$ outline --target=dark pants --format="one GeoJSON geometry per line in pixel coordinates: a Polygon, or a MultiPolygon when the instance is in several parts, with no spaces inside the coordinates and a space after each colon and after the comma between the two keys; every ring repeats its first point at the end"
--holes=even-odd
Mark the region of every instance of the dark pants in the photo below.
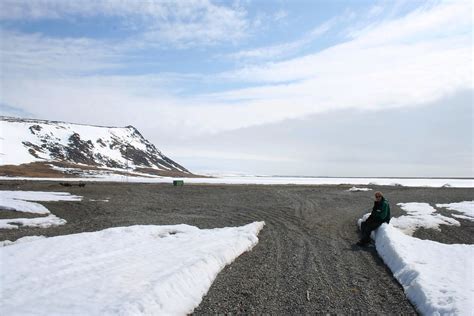
{"type": "Polygon", "coordinates": [[[366,243],[370,242],[370,236],[371,232],[379,227],[383,222],[376,219],[371,216],[369,216],[366,221],[362,222],[361,225],[361,230],[362,236],[361,241],[362,243],[366,243]]]}

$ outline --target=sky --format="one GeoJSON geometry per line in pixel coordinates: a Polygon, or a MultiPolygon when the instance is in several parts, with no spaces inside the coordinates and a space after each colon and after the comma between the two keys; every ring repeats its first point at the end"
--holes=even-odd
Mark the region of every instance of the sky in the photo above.
{"type": "Polygon", "coordinates": [[[426,177],[474,177],[473,158],[473,4],[469,1],[269,1],[117,1],[4,0],[0,2],[0,111],[2,115],[108,126],[134,126],[166,155],[196,173],[315,176],[426,177]]]}

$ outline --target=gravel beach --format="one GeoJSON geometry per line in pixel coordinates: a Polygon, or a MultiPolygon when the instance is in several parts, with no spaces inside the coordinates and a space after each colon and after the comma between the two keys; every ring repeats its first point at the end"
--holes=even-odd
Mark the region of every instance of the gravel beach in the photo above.
{"type": "MultiPolygon", "coordinates": [[[[53,236],[100,230],[111,227],[145,224],[154,225],[187,224],[203,228],[213,228],[244,225],[254,221],[265,221],[266,225],[259,235],[259,242],[253,250],[242,255],[220,273],[199,306],[194,310],[195,314],[235,313],[304,314],[327,313],[350,314],[416,314],[416,310],[406,298],[402,289],[378,255],[374,247],[360,248],[354,244],[359,239],[356,221],[371,208],[375,190],[381,190],[391,203],[392,217],[405,214],[396,203],[425,202],[431,205],[472,200],[474,188],[413,188],[393,186],[369,186],[374,190],[365,192],[349,192],[350,185],[324,186],[265,185],[188,185],[177,187],[167,184],[89,183],[84,187],[63,187],[58,182],[42,181],[0,181],[0,190],[60,191],[83,196],[83,201],[51,202],[40,202],[55,215],[68,221],[65,225],[43,229],[39,228],[0,229],[0,240],[13,240],[30,235],[53,236]]],[[[441,226],[441,231],[423,229],[416,232],[414,236],[446,243],[474,244],[474,223],[460,219],[461,227],[441,226]]],[[[33,217],[37,215],[2,210],[0,218],[33,217]]],[[[445,215],[451,211],[439,210],[445,215]]]]}

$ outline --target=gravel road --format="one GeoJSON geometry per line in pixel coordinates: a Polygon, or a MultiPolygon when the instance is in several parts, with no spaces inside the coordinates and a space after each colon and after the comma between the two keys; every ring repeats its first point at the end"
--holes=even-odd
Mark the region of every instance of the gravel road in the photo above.
{"type": "MultiPolygon", "coordinates": [[[[265,221],[266,225],[259,235],[260,240],[253,250],[242,255],[220,273],[199,307],[195,309],[194,314],[226,313],[277,314],[353,313],[368,314],[416,314],[416,310],[405,297],[403,290],[376,252],[374,247],[362,248],[355,246],[358,236],[356,221],[371,208],[373,192],[380,189],[390,201],[393,217],[404,213],[395,203],[408,202],[447,203],[472,200],[474,189],[444,188],[371,187],[374,191],[362,192],[348,192],[348,185],[324,186],[186,185],[182,187],[159,184],[89,183],[84,187],[64,187],[52,182],[4,181],[0,185],[0,190],[62,191],[84,196],[81,202],[40,202],[54,214],[68,221],[66,225],[44,229],[26,227],[15,230],[0,230],[0,240],[13,240],[28,235],[54,236],[89,231],[95,231],[111,227],[141,224],[186,224],[207,228],[243,225],[255,221],[265,221]]],[[[461,227],[442,226],[442,231],[420,230],[414,236],[446,243],[474,243],[474,223],[461,220],[461,227]]],[[[29,214],[1,211],[0,218],[27,217],[29,214]]]]}

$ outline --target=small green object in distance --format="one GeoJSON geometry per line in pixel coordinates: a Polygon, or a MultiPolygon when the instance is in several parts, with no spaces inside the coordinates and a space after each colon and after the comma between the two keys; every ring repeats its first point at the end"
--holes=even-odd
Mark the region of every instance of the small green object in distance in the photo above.
{"type": "Polygon", "coordinates": [[[176,186],[182,186],[184,185],[184,181],[182,180],[173,180],[173,185],[176,186]]]}

